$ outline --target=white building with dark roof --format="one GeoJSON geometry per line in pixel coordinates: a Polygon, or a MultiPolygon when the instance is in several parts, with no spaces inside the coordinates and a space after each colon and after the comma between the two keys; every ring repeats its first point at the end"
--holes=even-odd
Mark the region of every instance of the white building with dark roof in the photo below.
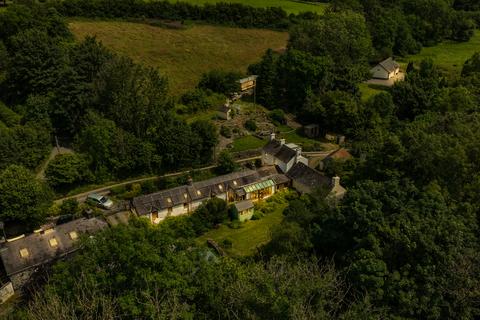
{"type": "Polygon", "coordinates": [[[308,160],[302,154],[301,148],[295,144],[287,143],[283,140],[276,140],[273,133],[270,140],[262,151],[262,168],[257,170],[245,170],[182,186],[134,198],[132,211],[139,216],[147,217],[153,223],[159,223],[168,217],[172,217],[192,213],[204,202],[214,197],[220,198],[229,203],[238,204],[240,209],[245,210],[249,216],[253,213],[244,208],[244,205],[268,198],[283,188],[292,186],[301,193],[310,193],[318,188],[327,188],[336,198],[340,198],[345,194],[345,190],[340,184],[338,176],[332,179],[309,167],[308,160]]]}
{"type": "Polygon", "coordinates": [[[393,78],[399,74],[400,72],[400,65],[391,57],[390,57],[374,66],[370,71],[374,79],[380,79],[387,80],[393,78]]]}
{"type": "Polygon", "coordinates": [[[294,164],[300,162],[308,165],[308,159],[302,156],[302,151],[301,147],[295,144],[291,143],[286,143],[285,139],[276,139],[274,133],[271,133],[269,142],[262,148],[262,164],[269,166],[276,166],[284,173],[288,172],[292,168],[294,164]]]}
{"type": "Polygon", "coordinates": [[[148,195],[140,196],[133,199],[133,206],[132,210],[138,215],[147,217],[154,223],[158,223],[168,217],[178,216],[191,213],[197,209],[203,202],[213,197],[216,197],[224,200],[228,203],[234,203],[240,201],[249,200],[253,202],[268,198],[276,192],[289,184],[290,179],[284,175],[279,173],[272,167],[259,170],[245,170],[182,186],[162,191],[148,195]]]}

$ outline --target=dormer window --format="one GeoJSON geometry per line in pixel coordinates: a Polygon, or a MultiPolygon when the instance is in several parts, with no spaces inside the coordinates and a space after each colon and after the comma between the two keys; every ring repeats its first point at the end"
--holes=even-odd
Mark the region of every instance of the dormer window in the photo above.
{"type": "Polygon", "coordinates": [[[218,188],[223,191],[223,187],[220,183],[220,185],[218,185],[218,188]]]}
{"type": "Polygon", "coordinates": [[[22,258],[28,258],[29,256],[29,252],[27,248],[23,248],[19,250],[19,253],[22,258]]]}
{"type": "Polygon", "coordinates": [[[56,238],[52,238],[50,239],[49,240],[49,245],[53,248],[57,247],[58,245],[58,240],[57,242],[56,238]]]}
{"type": "Polygon", "coordinates": [[[187,193],[184,193],[184,199],[187,199],[188,197],[187,193]]]}
{"type": "Polygon", "coordinates": [[[71,231],[70,233],[69,231],[69,236],[71,240],[76,240],[78,237],[78,235],[76,231],[71,231]]]}
{"type": "Polygon", "coordinates": [[[198,190],[196,192],[198,196],[201,196],[201,192],[202,191],[198,190]]]}
{"type": "Polygon", "coordinates": [[[237,184],[237,181],[233,181],[234,186],[237,186],[238,182],[237,184]]]}
{"type": "Polygon", "coordinates": [[[168,196],[167,201],[170,205],[172,203],[172,199],[169,197],[168,196]]]}

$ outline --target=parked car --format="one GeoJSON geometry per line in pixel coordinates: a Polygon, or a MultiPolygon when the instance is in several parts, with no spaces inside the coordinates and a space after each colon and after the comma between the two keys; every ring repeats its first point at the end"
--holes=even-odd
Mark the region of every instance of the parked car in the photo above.
{"type": "Polygon", "coordinates": [[[110,199],[104,196],[94,193],[87,195],[87,202],[107,210],[112,208],[113,206],[113,201],[110,199]]]}

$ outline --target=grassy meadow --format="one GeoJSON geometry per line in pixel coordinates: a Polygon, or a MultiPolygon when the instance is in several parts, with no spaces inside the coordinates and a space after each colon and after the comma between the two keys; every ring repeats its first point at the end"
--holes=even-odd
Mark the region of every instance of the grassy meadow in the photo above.
{"type": "MultiPolygon", "coordinates": [[[[448,74],[450,78],[454,78],[460,75],[464,62],[472,56],[476,52],[480,52],[480,30],[477,30],[469,42],[460,42],[446,41],[435,46],[423,48],[420,53],[397,59],[401,66],[405,70],[409,62],[418,63],[426,59],[432,59],[439,68],[448,74]]],[[[382,91],[376,86],[363,83],[359,85],[362,96],[362,100],[366,101],[371,97],[382,91]]]]}
{"type": "Polygon", "coordinates": [[[409,56],[397,60],[405,66],[411,61],[416,62],[426,59],[431,59],[443,70],[453,76],[457,75],[461,72],[464,62],[474,54],[475,52],[480,51],[480,30],[477,30],[469,42],[461,42],[461,43],[450,41],[446,41],[435,46],[423,48],[419,54],[409,56]]]}
{"type": "Polygon", "coordinates": [[[169,78],[171,93],[180,94],[196,85],[202,73],[215,69],[231,70],[245,72],[249,65],[259,60],[268,48],[276,49],[285,47],[288,39],[288,33],[261,29],[246,29],[204,25],[195,25],[183,30],[162,28],[145,24],[115,21],[70,21],[69,27],[79,41],[88,35],[94,35],[106,46],[114,51],[131,57],[134,61],[143,63],[150,66],[156,67],[169,78]]]}
{"type": "MultiPolygon", "coordinates": [[[[182,2],[186,2],[198,5],[202,5],[207,3],[212,4],[219,2],[242,3],[240,4],[249,5],[255,7],[281,7],[288,13],[292,13],[296,14],[302,12],[307,12],[307,11],[319,13],[319,14],[323,13],[328,4],[321,3],[309,3],[306,1],[284,0],[181,0],[182,2]]],[[[171,2],[177,2],[177,0],[168,0],[171,2]]]]}

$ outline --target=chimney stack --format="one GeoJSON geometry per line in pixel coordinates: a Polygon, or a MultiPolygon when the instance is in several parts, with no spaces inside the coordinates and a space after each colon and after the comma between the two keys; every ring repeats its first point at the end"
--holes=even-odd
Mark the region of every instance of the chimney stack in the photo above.
{"type": "Polygon", "coordinates": [[[338,176],[334,176],[332,179],[332,187],[334,188],[338,188],[340,185],[340,177],[338,176]]]}
{"type": "Polygon", "coordinates": [[[275,131],[274,133],[273,131],[270,135],[270,141],[274,141],[276,137],[275,131]]]}
{"type": "Polygon", "coordinates": [[[295,149],[296,153],[295,159],[295,163],[298,163],[300,159],[302,152],[302,151],[301,147],[299,147],[295,149]]]}
{"type": "Polygon", "coordinates": [[[280,139],[280,144],[283,145],[285,144],[286,140],[284,139],[280,139]]]}

